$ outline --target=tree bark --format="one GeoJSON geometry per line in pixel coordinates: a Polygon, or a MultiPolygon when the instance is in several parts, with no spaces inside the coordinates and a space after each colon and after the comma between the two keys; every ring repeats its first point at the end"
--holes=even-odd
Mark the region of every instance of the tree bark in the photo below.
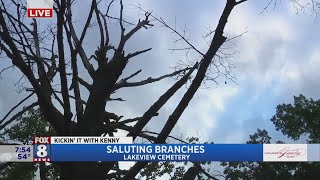
{"type": "Polygon", "coordinates": [[[93,162],[76,162],[78,163],[72,162],[69,163],[63,163],[60,165],[61,169],[61,180],[76,180],[80,179],[97,180],[104,180],[103,176],[103,172],[102,174],[97,166],[97,163],[93,162]]]}
{"type": "Polygon", "coordinates": [[[43,180],[47,180],[47,178],[46,174],[47,170],[46,167],[45,162],[40,162],[40,168],[39,166],[40,175],[40,179],[43,180]]]}

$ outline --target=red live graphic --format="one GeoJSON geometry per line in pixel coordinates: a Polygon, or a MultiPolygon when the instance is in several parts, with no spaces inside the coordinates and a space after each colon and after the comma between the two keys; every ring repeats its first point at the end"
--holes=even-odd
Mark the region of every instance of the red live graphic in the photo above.
{"type": "Polygon", "coordinates": [[[27,14],[29,18],[52,18],[53,16],[53,9],[51,8],[28,8],[28,12],[27,14]]]}

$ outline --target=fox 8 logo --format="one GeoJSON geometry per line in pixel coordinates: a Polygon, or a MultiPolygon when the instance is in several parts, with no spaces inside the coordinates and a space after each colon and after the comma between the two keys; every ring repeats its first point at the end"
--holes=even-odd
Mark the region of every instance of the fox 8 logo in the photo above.
{"type": "Polygon", "coordinates": [[[35,145],[35,148],[34,161],[38,161],[39,163],[39,161],[50,162],[50,150],[48,145],[42,144],[38,144],[40,145],[35,145]]]}
{"type": "Polygon", "coordinates": [[[46,145],[42,144],[40,145],[38,145],[37,148],[37,153],[36,151],[37,157],[43,158],[48,156],[48,152],[47,151],[48,149],[46,145]]]}

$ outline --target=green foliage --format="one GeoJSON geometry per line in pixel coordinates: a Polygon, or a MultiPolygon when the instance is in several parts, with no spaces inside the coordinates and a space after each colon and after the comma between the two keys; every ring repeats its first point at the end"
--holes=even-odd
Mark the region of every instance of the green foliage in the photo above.
{"type": "MultiPolygon", "coordinates": [[[[48,122],[46,122],[41,114],[39,109],[31,109],[17,119],[17,123],[12,126],[13,127],[8,128],[3,132],[2,137],[3,137],[2,142],[13,142],[23,144],[32,144],[32,137],[37,135],[46,136],[53,136],[55,133],[50,126],[48,122]]],[[[40,166],[40,163],[14,163],[3,169],[0,173],[0,180],[33,180],[35,173],[40,166]]],[[[45,172],[45,176],[49,179],[56,180],[54,179],[59,179],[59,175],[58,168],[53,164],[46,163],[43,167],[45,172]]]]}
{"type": "MultiPolygon", "coordinates": [[[[187,171],[186,170],[187,167],[191,167],[193,164],[190,162],[152,162],[147,165],[140,173],[139,179],[141,179],[154,180],[164,176],[165,175],[170,176],[170,180],[179,180],[183,179],[184,175],[187,171]]],[[[201,143],[199,137],[189,137],[187,138],[186,139],[187,143],[192,144],[197,144],[201,143]]],[[[203,166],[212,164],[210,163],[212,162],[199,162],[199,164],[203,165],[203,166]]],[[[207,144],[209,143],[213,144],[213,142],[206,142],[203,144],[207,144]]],[[[201,174],[197,175],[202,179],[202,175],[201,174]]],[[[205,171],[210,172],[210,168],[205,171]]]]}
{"type": "Polygon", "coordinates": [[[17,141],[24,144],[31,144],[32,142],[32,137],[35,136],[39,135],[44,136],[50,136],[54,135],[54,133],[53,128],[50,128],[50,126],[48,122],[46,122],[41,114],[39,109],[29,109],[31,110],[27,111],[24,115],[20,116],[17,120],[18,123],[9,128],[5,129],[5,132],[2,134],[6,137],[11,140],[17,141]]]}
{"type": "MultiPolygon", "coordinates": [[[[281,132],[294,140],[297,140],[306,135],[309,137],[308,143],[319,143],[320,137],[320,101],[315,101],[312,99],[307,99],[304,95],[294,96],[294,104],[281,104],[276,107],[277,111],[271,120],[275,125],[277,130],[281,130],[281,132]]],[[[309,162],[301,163],[285,163],[239,162],[225,162],[220,165],[225,166],[224,174],[226,174],[226,179],[242,179],[246,180],[253,179],[320,179],[320,163],[313,163],[309,162]]],[[[262,130],[258,129],[257,132],[249,136],[249,141],[246,143],[255,144],[266,144],[271,143],[271,138],[266,130],[262,130]]],[[[284,142],[280,141],[276,141],[276,143],[283,144],[284,142]]]]}
{"type": "Polygon", "coordinates": [[[184,166],[179,166],[175,168],[174,173],[172,178],[171,176],[171,180],[181,180],[183,177],[185,173],[185,171],[186,171],[184,166]]]}
{"type": "Polygon", "coordinates": [[[299,96],[294,96],[294,104],[282,104],[277,106],[276,109],[277,109],[276,113],[271,120],[275,125],[277,130],[281,130],[282,133],[295,140],[299,139],[302,135],[308,135],[309,139],[309,143],[320,143],[320,100],[307,99],[306,97],[300,94],[299,96]]]}
{"type": "Polygon", "coordinates": [[[36,167],[34,163],[29,162],[27,163],[14,163],[9,166],[5,169],[1,171],[0,172],[0,179],[3,180],[33,180],[35,176],[36,167]]]}
{"type": "MultiPolygon", "coordinates": [[[[226,179],[242,179],[247,180],[262,177],[273,177],[275,174],[273,164],[273,163],[250,162],[224,162],[220,164],[225,167],[224,174],[226,174],[226,179]]],[[[257,144],[270,143],[271,139],[272,139],[268,134],[267,130],[263,130],[257,129],[257,132],[252,135],[249,135],[249,140],[245,143],[250,144],[257,144]]]]}
{"type": "Polygon", "coordinates": [[[245,142],[248,144],[269,144],[272,138],[269,136],[267,131],[263,129],[264,130],[257,129],[257,132],[252,135],[249,135],[249,141],[245,142]]]}
{"type": "MultiPolygon", "coordinates": [[[[252,162],[225,162],[221,164],[225,167],[224,174],[226,174],[226,179],[242,179],[246,180],[253,179],[291,179],[297,177],[301,177],[305,178],[310,176],[320,177],[318,172],[312,169],[319,168],[319,163],[282,163],[252,162]]],[[[262,130],[258,129],[257,132],[249,136],[251,138],[246,143],[259,144],[265,143],[270,143],[271,139],[266,130],[262,130]]],[[[279,143],[283,143],[280,140],[279,143]]]]}
{"type": "Polygon", "coordinates": [[[169,174],[173,172],[174,164],[173,162],[150,162],[140,173],[140,178],[143,177],[144,177],[149,180],[155,180],[159,177],[161,177],[165,174],[169,174]]]}

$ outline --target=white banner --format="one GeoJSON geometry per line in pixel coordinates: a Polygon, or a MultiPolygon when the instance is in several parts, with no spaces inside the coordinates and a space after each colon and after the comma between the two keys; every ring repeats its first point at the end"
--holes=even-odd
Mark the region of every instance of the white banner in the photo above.
{"type": "Polygon", "coordinates": [[[132,144],[133,142],[133,138],[131,137],[61,137],[53,136],[55,137],[51,137],[51,144],[132,144]]]}
{"type": "Polygon", "coordinates": [[[263,147],[263,161],[266,162],[300,162],[307,161],[307,144],[264,144],[263,147]]]}

